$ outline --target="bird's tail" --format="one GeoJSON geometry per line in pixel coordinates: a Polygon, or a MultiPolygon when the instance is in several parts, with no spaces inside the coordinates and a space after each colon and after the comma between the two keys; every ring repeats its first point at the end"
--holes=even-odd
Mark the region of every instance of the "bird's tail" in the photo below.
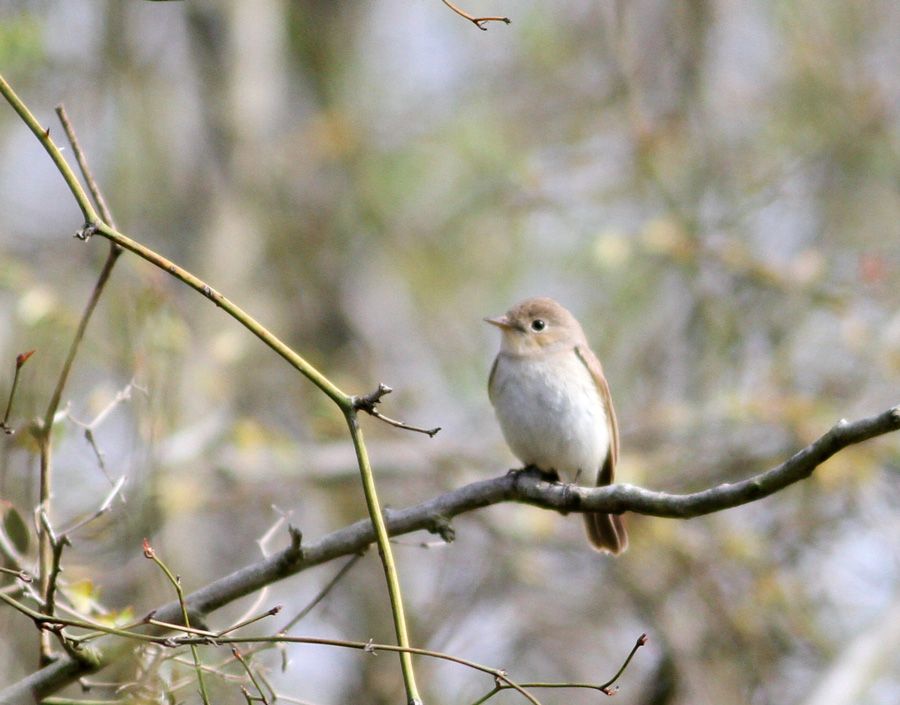
{"type": "Polygon", "coordinates": [[[584,513],[584,518],[588,537],[592,547],[599,551],[606,552],[617,555],[625,551],[628,546],[628,539],[623,517],[619,515],[599,513],[584,513]]]}

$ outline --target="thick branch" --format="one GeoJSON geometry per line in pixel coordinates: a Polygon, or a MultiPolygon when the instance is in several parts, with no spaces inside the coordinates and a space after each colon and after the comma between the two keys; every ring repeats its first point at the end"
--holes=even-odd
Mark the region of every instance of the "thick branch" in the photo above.
{"type": "MultiPolygon", "coordinates": [[[[627,485],[588,488],[550,483],[526,473],[515,473],[470,484],[409,508],[385,512],[386,527],[392,536],[423,529],[446,536],[451,536],[450,519],[459,514],[502,502],[515,501],[551,509],[570,511],[632,512],[662,517],[691,518],[756,501],[810,476],[817,467],[844,448],[900,429],[900,405],[878,415],[850,423],[842,421],[820,438],[777,467],[737,483],[725,484],[691,494],[675,495],[627,485]]],[[[360,552],[375,541],[371,521],[363,520],[327,535],[312,545],[295,545],[217,580],[187,597],[190,613],[208,613],[276,581],[336,558],[360,552]]],[[[42,696],[51,693],[88,671],[89,666],[74,664],[67,655],[0,693],[0,703],[21,702],[31,691],[42,696]]],[[[155,612],[155,618],[164,622],[178,622],[181,609],[178,603],[169,603],[155,612]]],[[[110,663],[122,641],[113,639],[105,643],[119,642],[118,646],[102,648],[102,663],[110,663]]]]}

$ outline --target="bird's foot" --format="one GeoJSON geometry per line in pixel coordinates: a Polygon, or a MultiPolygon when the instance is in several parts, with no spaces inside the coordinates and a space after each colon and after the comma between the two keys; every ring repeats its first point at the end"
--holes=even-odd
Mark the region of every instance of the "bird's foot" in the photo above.
{"type": "Polygon", "coordinates": [[[532,477],[544,481],[554,483],[559,482],[559,474],[554,470],[545,471],[534,465],[528,465],[522,468],[508,470],[507,476],[524,477],[532,477]]]}
{"type": "MultiPolygon", "coordinates": [[[[563,495],[566,507],[568,506],[574,493],[574,489],[577,487],[583,471],[579,468],[576,472],[572,482],[567,482],[563,483],[563,495]]],[[[559,513],[564,516],[570,512],[566,509],[558,509],[559,513]]]]}

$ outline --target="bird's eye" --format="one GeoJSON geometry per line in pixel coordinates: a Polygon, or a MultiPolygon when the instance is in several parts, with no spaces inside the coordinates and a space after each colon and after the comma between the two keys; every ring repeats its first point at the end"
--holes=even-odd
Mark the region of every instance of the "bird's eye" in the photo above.
{"type": "Polygon", "coordinates": [[[536,332],[539,332],[545,329],[546,325],[545,321],[541,319],[534,319],[531,323],[531,329],[536,332]]]}

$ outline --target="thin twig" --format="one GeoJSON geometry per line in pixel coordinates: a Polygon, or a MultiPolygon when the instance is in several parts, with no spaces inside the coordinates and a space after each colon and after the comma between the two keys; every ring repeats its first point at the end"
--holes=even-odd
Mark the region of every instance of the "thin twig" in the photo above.
{"type": "MultiPolygon", "coordinates": [[[[268,598],[269,587],[265,585],[258,593],[253,603],[247,608],[243,614],[236,619],[232,627],[226,628],[222,633],[226,633],[235,629],[244,624],[246,620],[256,613],[268,598]]],[[[278,519],[265,533],[257,542],[263,557],[268,557],[270,553],[267,546],[269,542],[276,534],[284,524],[288,522],[289,516],[273,505],[273,509],[280,514],[278,519]]]]}
{"type": "MultiPolygon", "coordinates": [[[[263,692],[262,688],[255,675],[250,665],[241,653],[237,647],[232,647],[232,653],[237,661],[239,661],[259,694],[258,701],[260,698],[264,705],[269,705],[269,701],[263,692]]],[[[252,702],[252,701],[248,693],[248,702],[252,702]]]]}
{"type": "MultiPolygon", "coordinates": [[[[162,635],[152,635],[65,618],[51,618],[24,605],[0,592],[0,599],[41,625],[78,627],[88,629],[97,628],[110,634],[157,645],[167,648],[174,648],[187,645],[193,647],[210,644],[212,640],[219,645],[250,644],[293,643],[340,647],[363,651],[372,654],[382,651],[411,654],[448,661],[483,672],[508,685],[522,694],[535,705],[540,705],[538,700],[509,678],[504,670],[442,652],[419,648],[377,643],[370,640],[366,642],[315,637],[279,635],[252,637],[223,637],[214,639],[205,634],[173,637],[162,635]]],[[[146,544],[144,553],[161,567],[178,591],[181,581],[156,558],[152,549],[146,544]]],[[[168,624],[174,629],[183,632],[187,631],[183,625],[168,624]]],[[[186,600],[178,603],[183,619],[186,600]]],[[[102,663],[95,661],[93,668],[98,669],[102,663]]],[[[199,665],[200,670],[212,670],[207,667],[199,665]]],[[[0,696],[6,697],[7,691],[0,691],[0,696]]]]}
{"type": "Polygon", "coordinates": [[[152,613],[143,619],[143,623],[155,626],[172,631],[179,631],[212,640],[216,638],[217,634],[208,630],[196,628],[189,625],[179,624],[158,620],[153,617],[152,613]]]}
{"type": "Polygon", "coordinates": [[[625,671],[638,650],[647,643],[648,639],[647,634],[645,633],[640,635],[620,668],[613,677],[598,688],[609,696],[613,692],[607,692],[612,687],[625,671]]]}
{"type": "Polygon", "coordinates": [[[132,396],[132,390],[136,389],[146,394],[146,390],[136,385],[133,379],[125,387],[118,391],[110,402],[89,422],[81,421],[75,417],[70,408],[65,409],[67,418],[76,425],[84,429],[84,437],[93,450],[101,471],[111,485],[116,484],[110,476],[106,467],[104,454],[96,442],[94,432],[106,419],[118,405],[125,401],[129,401],[132,396]]]}
{"type": "Polygon", "coordinates": [[[104,221],[114,228],[117,227],[103,195],[96,182],[88,164],[86,155],[82,149],[73,127],[63,104],[59,103],[55,110],[75,156],[83,177],[104,221]]]}
{"type": "MultiPolygon", "coordinates": [[[[188,610],[180,580],[157,555],[147,539],[144,539],[143,546],[144,556],[154,562],[163,572],[175,589],[181,610],[181,614],[185,628],[190,629],[190,623],[188,610]]],[[[200,692],[204,705],[210,705],[209,698],[205,684],[202,665],[197,645],[193,642],[190,646],[192,654],[200,692]]]]}
{"type": "Polygon", "coordinates": [[[68,537],[64,534],[56,535],[45,512],[39,511],[39,523],[44,534],[49,537],[52,552],[51,559],[51,568],[49,576],[47,592],[44,596],[43,610],[48,619],[46,631],[42,631],[42,635],[49,632],[55,635],[58,639],[62,648],[77,660],[80,656],[72,642],[63,632],[64,626],[55,624],[56,597],[59,587],[59,578],[62,571],[61,560],[64,547],[72,545],[68,537]]]}
{"type": "Polygon", "coordinates": [[[390,418],[380,413],[377,408],[377,404],[381,401],[382,397],[392,392],[392,388],[380,382],[378,388],[374,391],[366,395],[353,397],[352,401],[354,409],[360,410],[390,425],[395,427],[420,433],[433,437],[441,430],[441,426],[428,429],[407,424],[407,423],[390,418]]]}
{"type": "MultiPolygon", "coordinates": [[[[83,312],[42,422],[38,426],[35,434],[39,449],[40,461],[39,488],[39,508],[49,516],[52,492],[52,428],[64,389],[90,320],[118,257],[118,252],[111,248],[106,259],[83,312]]],[[[49,539],[42,531],[39,536],[39,571],[41,592],[45,597],[49,586],[48,580],[51,567],[51,548],[49,539]]],[[[46,661],[50,659],[49,642],[42,633],[41,646],[41,658],[46,661]]]]}
{"type": "MultiPolygon", "coordinates": [[[[318,605],[338,584],[349,572],[352,567],[361,559],[365,553],[361,552],[348,559],[331,580],[319,591],[315,597],[278,631],[279,634],[286,634],[318,605]]],[[[217,636],[224,636],[240,627],[245,626],[248,622],[243,622],[220,632],[217,636]]],[[[258,651],[268,648],[267,644],[250,651],[250,655],[254,655],[258,651]]],[[[269,611],[273,612],[275,608],[269,611]]]]}
{"type": "Polygon", "coordinates": [[[348,559],[335,575],[304,608],[280,629],[278,633],[285,634],[288,632],[318,605],[344,577],[362,557],[364,553],[359,553],[348,559]]]}
{"type": "MultiPolygon", "coordinates": [[[[524,688],[559,689],[582,689],[597,690],[608,696],[615,695],[620,689],[614,685],[626,670],[639,648],[645,645],[648,639],[646,634],[642,634],[637,640],[623,663],[613,677],[601,684],[576,682],[528,682],[518,684],[524,688]]],[[[479,705],[487,700],[499,691],[509,689],[507,684],[498,684],[493,690],[484,697],[472,704],[479,705]]]]}
{"type": "MultiPolygon", "coordinates": [[[[433,658],[450,662],[479,671],[499,680],[521,694],[534,705],[540,705],[539,701],[522,686],[511,679],[504,669],[496,668],[443,652],[413,647],[404,647],[397,645],[376,643],[370,640],[366,642],[347,640],[299,636],[276,635],[260,637],[226,637],[221,640],[221,644],[274,643],[297,643],[339,647],[360,650],[370,654],[376,654],[380,651],[395,652],[433,658]]],[[[174,637],[168,646],[203,643],[202,638],[190,637],[174,637]]],[[[162,644],[162,637],[157,637],[158,642],[162,644]]]]}
{"type": "Polygon", "coordinates": [[[11,435],[15,433],[14,429],[8,425],[8,422],[12,407],[15,394],[18,384],[21,369],[27,360],[34,354],[35,349],[25,353],[21,353],[16,356],[14,375],[3,420],[0,423],[0,430],[4,431],[7,435],[11,435]]]}
{"type": "Polygon", "coordinates": [[[44,511],[39,511],[39,523],[50,540],[52,551],[51,571],[49,577],[48,589],[44,596],[45,603],[44,612],[49,617],[53,617],[55,610],[55,597],[58,586],[58,581],[61,570],[61,558],[64,547],[71,544],[66,534],[57,537],[50,524],[49,519],[44,511]]]}
{"type": "Polygon", "coordinates": [[[108,512],[116,496],[119,494],[125,483],[126,478],[123,474],[110,490],[97,510],[93,512],[86,517],[73,523],[62,532],[69,535],[108,512]]]}
{"type": "Polygon", "coordinates": [[[448,0],[441,0],[445,5],[458,15],[474,23],[476,27],[484,31],[487,31],[486,23],[491,22],[502,22],[508,25],[511,21],[510,18],[502,16],[492,16],[476,17],[463,10],[448,0]]]}
{"type": "Polygon", "coordinates": [[[33,578],[26,570],[19,569],[0,567],[0,573],[11,575],[15,577],[23,582],[28,583],[32,582],[33,578]]]}
{"type": "Polygon", "coordinates": [[[243,620],[215,634],[216,639],[232,632],[265,619],[276,615],[282,611],[282,605],[277,605],[261,614],[243,620]]]}
{"type": "Polygon", "coordinates": [[[125,705],[133,700],[126,700],[115,699],[111,700],[106,699],[102,700],[90,699],[57,697],[43,698],[40,705],[125,705]]]}

